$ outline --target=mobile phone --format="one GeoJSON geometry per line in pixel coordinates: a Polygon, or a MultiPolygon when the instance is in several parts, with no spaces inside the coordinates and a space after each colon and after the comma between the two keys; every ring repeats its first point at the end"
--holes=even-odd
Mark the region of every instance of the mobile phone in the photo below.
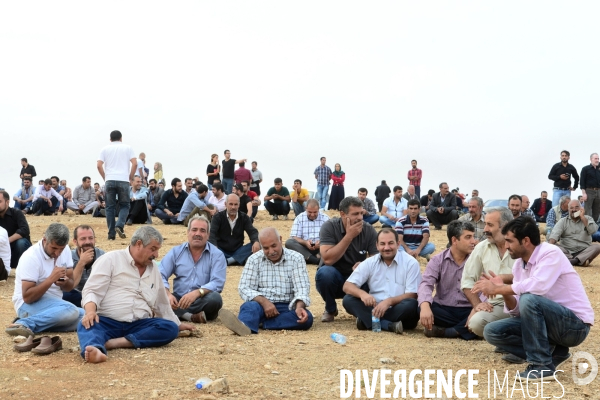
{"type": "Polygon", "coordinates": [[[61,281],[66,281],[66,278],[62,277],[57,280],[61,281]]]}

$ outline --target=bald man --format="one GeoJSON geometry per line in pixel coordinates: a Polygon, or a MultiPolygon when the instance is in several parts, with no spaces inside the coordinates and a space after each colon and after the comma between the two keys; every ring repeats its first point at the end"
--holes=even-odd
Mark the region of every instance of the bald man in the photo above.
{"type": "Polygon", "coordinates": [[[260,250],[260,245],[258,241],[258,231],[252,224],[250,217],[246,214],[238,211],[240,202],[239,197],[234,194],[229,194],[226,199],[226,209],[215,214],[214,215],[211,222],[209,242],[222,251],[226,258],[228,266],[236,264],[244,265],[250,255],[260,250]],[[244,232],[246,232],[250,240],[250,243],[244,244],[244,232]]]}
{"type": "Polygon", "coordinates": [[[235,333],[241,336],[257,333],[261,323],[263,329],[274,330],[308,330],[313,324],[313,315],[306,309],[310,304],[310,283],[304,257],[295,251],[283,248],[281,237],[275,228],[264,228],[259,235],[259,240],[263,250],[250,256],[243,270],[238,289],[240,295],[244,302],[241,306],[238,318],[228,310],[223,309],[219,312],[219,316],[224,325],[235,333]]]}

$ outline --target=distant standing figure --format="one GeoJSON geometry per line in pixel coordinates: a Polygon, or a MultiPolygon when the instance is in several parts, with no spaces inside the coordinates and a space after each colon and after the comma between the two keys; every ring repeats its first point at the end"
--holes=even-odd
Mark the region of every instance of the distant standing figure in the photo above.
{"type": "Polygon", "coordinates": [[[381,180],[381,185],[377,187],[374,193],[375,195],[378,206],[379,212],[381,212],[383,205],[384,201],[388,198],[391,192],[390,188],[387,184],[385,180],[381,180]]]}
{"type": "Polygon", "coordinates": [[[260,183],[262,182],[263,178],[262,172],[257,169],[257,163],[256,161],[252,161],[252,167],[251,171],[252,175],[252,179],[250,187],[250,189],[254,192],[255,192],[259,197],[261,193],[260,188],[260,183]]]}
{"type": "Polygon", "coordinates": [[[122,135],[120,131],[116,130],[111,132],[110,137],[111,144],[102,149],[97,164],[97,168],[100,174],[105,181],[106,201],[106,215],[108,230],[108,240],[114,240],[117,232],[121,238],[125,238],[124,228],[129,211],[129,190],[130,182],[133,178],[137,164],[137,160],[132,147],[122,143],[122,135]],[[118,218],[115,225],[115,213],[117,198],[120,206],[118,218]]]}
{"type": "Polygon", "coordinates": [[[345,173],[343,172],[339,163],[336,163],[331,178],[333,180],[333,184],[329,201],[328,209],[332,210],[336,210],[339,208],[339,204],[345,197],[345,191],[343,186],[345,179],[345,173]]]}
{"type": "Polygon", "coordinates": [[[316,197],[320,202],[320,208],[324,209],[327,202],[327,197],[329,189],[329,184],[331,177],[332,172],[330,168],[326,164],[326,157],[321,157],[320,161],[320,165],[315,169],[314,174],[317,181],[317,192],[316,197]]]}
{"type": "Polygon", "coordinates": [[[235,174],[235,165],[246,161],[246,158],[237,160],[230,158],[230,150],[224,150],[224,156],[225,158],[222,162],[222,178],[221,182],[224,188],[225,194],[231,194],[234,182],[235,174]]]}
{"type": "Polygon", "coordinates": [[[563,150],[560,155],[561,162],[554,164],[547,178],[554,181],[552,204],[559,204],[559,201],[562,196],[571,196],[571,192],[577,189],[579,181],[579,176],[575,167],[569,163],[570,155],[569,151],[563,150]],[[571,175],[574,179],[574,184],[571,186],[571,175]]]}
{"type": "Polygon", "coordinates": [[[32,182],[34,177],[36,176],[36,171],[34,166],[28,163],[28,162],[27,158],[22,158],[21,161],[22,168],[20,174],[20,179],[23,179],[27,177],[31,179],[32,182]]]}
{"type": "Polygon", "coordinates": [[[154,178],[158,183],[162,183],[163,185],[163,190],[164,188],[165,180],[163,176],[163,168],[162,163],[158,162],[157,161],[154,165],[154,178]]]}
{"type": "Polygon", "coordinates": [[[220,180],[220,171],[221,171],[218,159],[218,155],[213,153],[211,156],[211,163],[208,164],[206,172],[207,177],[207,187],[211,190],[215,179],[220,180]]]}
{"type": "Polygon", "coordinates": [[[581,181],[582,199],[584,203],[585,214],[592,217],[594,221],[598,221],[600,214],[600,170],[599,166],[600,160],[598,153],[593,153],[590,157],[590,164],[582,168],[581,173],[581,181]]]}
{"type": "Polygon", "coordinates": [[[254,178],[253,177],[252,173],[249,169],[245,168],[245,162],[239,162],[239,167],[234,173],[234,178],[235,184],[241,183],[241,182],[245,180],[250,181],[254,178]]]}
{"type": "Polygon", "coordinates": [[[407,175],[409,182],[409,184],[414,186],[417,197],[420,197],[420,185],[422,177],[422,170],[417,168],[417,161],[412,159],[411,164],[412,168],[409,170],[407,175]]]}

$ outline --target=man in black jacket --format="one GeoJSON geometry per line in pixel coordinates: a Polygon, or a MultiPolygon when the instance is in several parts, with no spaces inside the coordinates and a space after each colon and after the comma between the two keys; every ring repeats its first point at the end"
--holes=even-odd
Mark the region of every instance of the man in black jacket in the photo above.
{"type": "Polygon", "coordinates": [[[391,192],[390,188],[387,184],[385,180],[381,180],[381,185],[377,187],[374,193],[378,206],[379,212],[381,212],[383,206],[383,202],[388,198],[391,192]]]}
{"type": "Polygon", "coordinates": [[[537,222],[546,223],[546,219],[549,212],[553,205],[552,201],[547,200],[548,193],[542,190],[540,198],[534,200],[533,204],[530,209],[534,212],[535,218],[537,222]]]}
{"type": "Polygon", "coordinates": [[[188,195],[182,188],[182,184],[180,178],[173,178],[171,185],[172,189],[166,190],[163,194],[155,210],[155,215],[165,223],[163,224],[182,224],[184,221],[178,221],[178,217],[184,202],[188,195]]]}
{"type": "Polygon", "coordinates": [[[429,209],[426,213],[431,225],[434,225],[437,230],[441,229],[441,226],[457,219],[458,219],[458,214],[456,208],[456,196],[449,191],[449,187],[446,182],[442,182],[439,186],[440,192],[433,194],[429,209]]]}
{"type": "Polygon", "coordinates": [[[577,189],[579,181],[579,176],[575,167],[571,164],[569,164],[570,154],[566,149],[561,152],[561,162],[554,164],[547,178],[554,182],[552,203],[556,205],[561,197],[565,195],[571,197],[571,192],[577,189]],[[574,179],[574,184],[571,186],[571,175],[574,179]]]}
{"type": "Polygon", "coordinates": [[[30,237],[30,230],[26,219],[24,215],[21,211],[9,207],[10,195],[5,191],[0,189],[0,227],[3,227],[7,232],[9,239],[11,254],[10,268],[16,268],[21,255],[31,246],[30,237]]]}
{"type": "Polygon", "coordinates": [[[260,245],[258,239],[258,231],[252,224],[250,217],[246,214],[238,211],[240,202],[239,197],[234,194],[229,194],[226,200],[226,209],[214,215],[211,222],[209,242],[219,248],[225,256],[228,266],[237,263],[243,266],[250,255],[260,250],[260,245]],[[249,235],[250,243],[244,245],[244,231],[249,235]]]}

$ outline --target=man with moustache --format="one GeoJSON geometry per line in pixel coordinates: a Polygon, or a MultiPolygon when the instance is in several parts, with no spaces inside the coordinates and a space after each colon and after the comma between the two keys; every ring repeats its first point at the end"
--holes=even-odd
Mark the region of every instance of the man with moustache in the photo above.
{"type": "Polygon", "coordinates": [[[173,178],[171,182],[171,189],[166,190],[157,206],[155,213],[156,217],[162,220],[164,224],[181,224],[182,222],[178,220],[178,217],[184,202],[188,195],[185,191],[182,190],[182,184],[180,178],[173,178]]]}
{"type": "Polygon", "coordinates": [[[250,256],[243,271],[238,288],[240,296],[244,302],[241,306],[238,318],[230,311],[223,309],[219,312],[219,317],[225,326],[241,337],[252,333],[256,334],[261,324],[263,329],[272,330],[308,330],[313,324],[313,315],[306,309],[310,304],[310,283],[306,266],[303,257],[297,252],[283,248],[280,235],[275,228],[264,228],[259,235],[259,240],[263,250],[250,256]]]}
{"type": "Polygon", "coordinates": [[[152,178],[149,182],[147,197],[147,203],[148,209],[152,215],[154,214],[157,206],[164,192],[164,190],[158,186],[156,179],[152,178]]]}
{"type": "Polygon", "coordinates": [[[344,284],[343,289],[346,295],[343,299],[343,306],[349,314],[357,317],[356,324],[358,330],[372,330],[372,315],[380,319],[382,330],[400,334],[406,329],[414,329],[417,325],[419,318],[417,303],[417,291],[421,278],[419,263],[404,252],[398,251],[400,243],[396,231],[390,228],[384,228],[377,234],[377,247],[379,255],[370,258],[359,264],[344,284]],[[368,284],[368,291],[361,289],[364,283],[368,284]]]}
{"type": "Polygon", "coordinates": [[[31,178],[27,177],[22,180],[23,186],[17,192],[13,197],[14,203],[14,209],[21,210],[23,214],[27,214],[31,209],[33,203],[34,193],[34,189],[31,184],[31,178]]]}
{"type": "Polygon", "coordinates": [[[239,211],[240,211],[250,216],[252,215],[252,201],[248,195],[244,191],[244,186],[240,183],[238,183],[233,186],[234,195],[235,194],[240,198],[240,204],[239,211]]]}
{"type": "Polygon", "coordinates": [[[419,200],[420,200],[415,191],[415,187],[412,185],[408,185],[407,190],[407,192],[403,194],[403,198],[406,199],[407,202],[414,199],[419,200]]]}
{"type": "Polygon", "coordinates": [[[460,289],[460,284],[464,266],[474,248],[477,241],[474,235],[475,228],[470,222],[458,221],[453,221],[447,225],[447,234],[451,247],[431,258],[423,274],[422,280],[418,290],[418,299],[420,310],[420,320],[425,329],[424,333],[427,337],[450,338],[460,337],[465,340],[476,339],[476,335],[468,331],[466,324],[473,307],[460,289]],[[435,296],[432,295],[435,289],[435,296]]]}
{"type": "Polygon", "coordinates": [[[569,204],[569,216],[558,221],[553,229],[548,242],[555,245],[560,248],[572,265],[587,267],[600,252],[600,246],[592,243],[592,235],[598,231],[598,226],[594,221],[592,217],[588,215],[584,215],[578,200],[572,200],[569,204]]]}
{"type": "Polygon", "coordinates": [[[506,247],[510,255],[514,259],[512,284],[505,284],[502,278],[492,273],[484,276],[473,287],[473,293],[482,293],[488,297],[503,296],[506,311],[512,317],[489,323],[484,329],[484,337],[486,341],[504,351],[526,360],[530,365],[520,373],[520,379],[529,382],[555,379],[554,374],[561,364],[570,358],[569,347],[579,346],[586,338],[594,321],[594,312],[579,276],[559,248],[548,243],[541,243],[539,230],[532,218],[520,217],[503,226],[502,233],[505,237],[506,247]]]}
{"type": "Polygon", "coordinates": [[[339,205],[340,217],[331,219],[323,224],[320,231],[320,245],[321,261],[315,277],[316,288],[325,303],[325,310],[321,318],[321,322],[332,322],[338,314],[336,299],[343,298],[345,294],[342,286],[357,266],[369,256],[378,254],[378,250],[376,245],[377,233],[371,225],[363,222],[363,202],[357,197],[349,196],[342,200],[339,205]]]}
{"type": "Polygon", "coordinates": [[[470,291],[483,274],[492,272],[503,277],[507,283],[512,283],[512,269],[514,261],[506,250],[504,236],[501,231],[504,226],[513,219],[512,212],[504,207],[496,207],[489,210],[485,217],[485,226],[484,231],[486,239],[477,244],[465,264],[461,282],[461,289],[473,307],[466,323],[469,330],[478,336],[483,338],[483,330],[488,323],[510,317],[504,310],[504,302],[502,296],[489,299],[483,296],[478,296],[470,291]]]}
{"type": "Polygon", "coordinates": [[[530,207],[534,214],[536,222],[545,223],[547,219],[548,214],[553,205],[551,201],[547,199],[548,194],[546,191],[542,191],[540,197],[540,198],[534,200],[533,205],[530,207]]]}
{"type": "Polygon", "coordinates": [[[74,288],[70,291],[63,291],[62,298],[78,307],[81,307],[82,291],[91,273],[92,266],[97,259],[105,253],[102,249],[95,247],[95,234],[93,228],[87,225],[79,225],[74,230],[73,235],[73,242],[75,245],[75,249],[71,250],[71,254],[74,266],[73,273],[74,288]]]}
{"type": "MultiPolygon", "coordinates": [[[[243,266],[250,255],[260,250],[260,245],[258,241],[258,232],[252,224],[250,217],[246,214],[238,212],[239,208],[239,197],[234,194],[229,194],[227,198],[226,210],[216,213],[211,222],[209,242],[222,251],[226,258],[227,265],[233,265],[236,263],[243,266]],[[244,231],[248,236],[251,242],[244,245],[244,231]]],[[[216,185],[212,185],[214,190],[216,185]]]]}
{"type": "Polygon", "coordinates": [[[529,198],[525,195],[521,195],[522,202],[521,209],[521,215],[523,216],[527,216],[531,218],[535,219],[535,215],[533,211],[529,208],[530,204],[529,198]]]}
{"type": "Polygon", "coordinates": [[[405,252],[416,259],[420,256],[426,258],[427,262],[430,260],[430,256],[435,250],[435,245],[429,241],[430,236],[429,223],[427,219],[419,215],[420,208],[420,204],[419,200],[413,199],[408,202],[408,215],[399,219],[395,226],[395,230],[398,235],[398,241],[400,246],[400,250],[405,252]]]}
{"type": "Polygon", "coordinates": [[[146,225],[139,228],[132,236],[130,244],[126,249],[108,252],[98,259],[83,290],[82,301],[85,313],[77,329],[82,358],[91,363],[99,363],[107,361],[107,350],[119,348],[142,348],[163,346],[174,340],[181,330],[195,330],[194,325],[187,323],[181,323],[173,311],[169,302],[158,265],[154,261],[163,242],[163,237],[154,227],[146,225]]]}
{"type": "Polygon", "coordinates": [[[569,196],[562,196],[560,199],[558,204],[551,208],[546,219],[546,231],[545,235],[548,239],[552,231],[552,230],[556,224],[560,219],[568,217],[569,213],[569,208],[568,206],[571,200],[569,196]]]}
{"type": "Polygon", "coordinates": [[[212,195],[209,199],[209,204],[213,205],[219,212],[226,210],[226,202],[227,196],[224,191],[222,183],[214,182],[212,189],[212,195]]]}
{"type": "Polygon", "coordinates": [[[211,204],[207,204],[208,200],[207,198],[209,191],[208,187],[203,184],[198,184],[195,191],[186,198],[181,209],[178,217],[178,221],[183,221],[184,226],[188,227],[190,219],[197,215],[203,215],[209,222],[218,210],[211,204]]]}
{"type": "Polygon", "coordinates": [[[486,235],[484,231],[485,227],[485,214],[483,211],[483,200],[477,196],[473,196],[468,203],[468,213],[460,217],[459,220],[464,221],[470,222],[474,225],[475,229],[475,236],[478,241],[482,241],[486,239],[486,235]]]}
{"type": "Polygon", "coordinates": [[[581,181],[582,199],[584,203],[585,214],[592,217],[594,221],[597,221],[600,215],[600,159],[598,153],[592,153],[590,157],[590,164],[582,168],[581,173],[581,181]]]}
{"type": "Polygon", "coordinates": [[[319,238],[320,230],[323,225],[330,218],[325,214],[320,212],[319,207],[319,202],[315,199],[309,199],[307,202],[306,211],[297,216],[293,223],[289,239],[285,243],[285,247],[295,251],[303,255],[307,264],[313,264],[318,265],[320,261],[320,242],[319,238]]]}
{"type": "Polygon", "coordinates": [[[142,185],[142,177],[135,175],[132,181],[132,185],[130,189],[130,209],[126,224],[129,225],[146,223],[151,224],[152,220],[147,205],[148,189],[142,185]]]}
{"type": "Polygon", "coordinates": [[[165,255],[160,264],[160,270],[164,286],[172,308],[180,320],[202,323],[215,319],[223,303],[220,293],[222,292],[225,282],[227,265],[223,253],[212,244],[207,242],[210,231],[210,223],[206,217],[196,215],[189,219],[187,227],[187,242],[173,248],[165,255]],[[169,279],[174,274],[173,287],[173,293],[170,292],[169,279]]]}
{"type": "Polygon", "coordinates": [[[433,224],[437,230],[440,230],[443,224],[448,224],[452,221],[458,219],[458,213],[456,209],[456,196],[452,193],[450,193],[448,184],[446,182],[442,182],[439,186],[440,191],[433,194],[429,207],[426,213],[427,217],[431,224],[433,224]]]}
{"type": "Polygon", "coordinates": [[[71,201],[67,201],[67,208],[77,213],[81,214],[85,214],[90,213],[93,209],[99,205],[98,201],[96,199],[95,191],[91,184],[91,179],[88,175],[82,178],[82,184],[77,186],[74,190],[73,195],[71,201]]]}
{"type": "Polygon", "coordinates": [[[357,197],[362,201],[364,205],[363,216],[363,220],[368,223],[372,225],[379,221],[379,217],[377,214],[377,210],[374,203],[371,199],[367,198],[368,190],[363,187],[358,189],[357,197]]]}

